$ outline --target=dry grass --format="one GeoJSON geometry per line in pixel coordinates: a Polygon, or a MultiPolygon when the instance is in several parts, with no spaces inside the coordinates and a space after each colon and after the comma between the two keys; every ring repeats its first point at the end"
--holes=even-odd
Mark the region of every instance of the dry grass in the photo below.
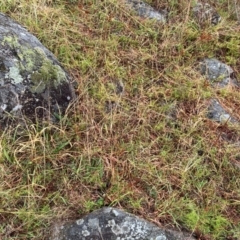
{"type": "Polygon", "coordinates": [[[25,26],[41,40],[43,44],[51,50],[77,81],[79,97],[73,108],[58,126],[47,125],[43,128],[32,124],[20,137],[12,132],[2,132],[0,140],[0,239],[48,239],[48,229],[51,224],[62,219],[74,219],[103,206],[112,206],[119,207],[143,217],[161,226],[185,229],[196,233],[200,239],[240,239],[240,195],[239,146],[234,145],[239,136],[239,126],[220,125],[207,119],[205,114],[209,100],[213,97],[218,98],[239,118],[239,107],[240,95],[237,89],[213,89],[195,69],[199,59],[213,56],[232,66],[240,80],[240,36],[233,5],[228,1],[220,1],[215,5],[224,19],[218,26],[205,26],[201,30],[190,15],[183,14],[190,6],[188,0],[176,1],[147,1],[158,9],[167,6],[171,11],[169,23],[163,26],[149,20],[139,18],[127,10],[121,2],[115,0],[93,1],[86,0],[78,1],[48,0],[34,1],[0,0],[0,9],[25,26]],[[124,83],[124,93],[116,94],[116,87],[124,83]]]}

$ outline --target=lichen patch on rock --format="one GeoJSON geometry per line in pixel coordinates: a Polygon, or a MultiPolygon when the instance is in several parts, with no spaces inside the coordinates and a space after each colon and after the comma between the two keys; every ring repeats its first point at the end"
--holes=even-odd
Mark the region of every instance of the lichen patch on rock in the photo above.
{"type": "Polygon", "coordinates": [[[56,115],[63,115],[69,104],[75,97],[70,77],[60,65],[55,56],[40,43],[38,39],[31,34],[24,28],[3,14],[0,14],[0,51],[1,55],[0,64],[0,104],[1,108],[0,115],[0,123],[3,128],[12,123],[8,118],[14,119],[18,118],[17,123],[22,119],[26,117],[36,122],[36,118],[47,119],[52,121],[56,120],[56,115]]]}

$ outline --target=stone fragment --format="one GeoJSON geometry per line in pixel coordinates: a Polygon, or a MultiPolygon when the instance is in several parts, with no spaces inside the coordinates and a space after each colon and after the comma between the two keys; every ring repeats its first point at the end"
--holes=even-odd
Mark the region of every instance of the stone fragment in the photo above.
{"type": "Polygon", "coordinates": [[[126,0],[127,5],[136,12],[139,16],[151,19],[154,19],[162,23],[166,23],[167,19],[167,12],[166,10],[158,11],[156,10],[148,4],[143,1],[139,0],[126,0]]]}
{"type": "Polygon", "coordinates": [[[206,3],[198,2],[193,8],[192,10],[193,14],[194,17],[199,24],[210,23],[214,25],[218,24],[221,20],[221,17],[217,12],[210,4],[206,3]]]}
{"type": "Polygon", "coordinates": [[[237,80],[233,78],[232,77],[234,71],[233,70],[231,67],[218,60],[214,58],[205,58],[200,64],[200,71],[202,75],[206,76],[207,79],[212,83],[220,87],[224,87],[230,84],[230,85],[234,86],[238,86],[237,80]]]}
{"type": "Polygon", "coordinates": [[[112,100],[106,100],[105,103],[105,112],[108,113],[119,112],[120,109],[121,111],[121,103],[120,105],[121,97],[123,96],[125,88],[124,87],[123,81],[121,79],[119,80],[115,80],[112,85],[112,95],[115,95],[112,100]]]}
{"type": "Polygon", "coordinates": [[[115,85],[116,83],[116,94],[118,95],[122,95],[124,92],[124,85],[122,80],[117,80],[119,81],[116,81],[115,85]]]}
{"type": "Polygon", "coordinates": [[[116,110],[117,110],[118,107],[119,109],[119,104],[116,103],[116,101],[111,100],[113,101],[108,100],[106,101],[105,102],[105,112],[107,113],[111,113],[116,110]]]}
{"type": "Polygon", "coordinates": [[[233,123],[237,123],[238,121],[231,116],[221,105],[218,100],[214,99],[212,99],[208,108],[208,112],[207,114],[208,118],[213,120],[215,121],[223,124],[228,122],[233,123]]]}
{"type": "Polygon", "coordinates": [[[150,240],[192,240],[196,239],[189,234],[185,234],[180,232],[170,231],[160,228],[153,224],[140,218],[133,215],[125,212],[116,208],[106,207],[93,212],[82,218],[74,222],[61,225],[54,227],[53,233],[50,240],[77,240],[81,239],[88,240],[92,239],[96,240],[100,240],[104,239],[109,240],[150,240]]]}
{"type": "Polygon", "coordinates": [[[76,97],[71,82],[70,76],[66,73],[52,53],[42,45],[38,39],[30,33],[22,26],[3,14],[0,14],[0,127],[4,128],[14,123],[21,124],[26,117],[34,122],[38,119],[56,121],[60,115],[64,114],[71,101],[76,97]]]}
{"type": "MultiPolygon", "coordinates": [[[[201,74],[205,76],[208,81],[214,86],[222,88],[227,86],[230,85],[234,87],[238,87],[239,85],[236,79],[232,77],[234,71],[231,67],[214,58],[206,58],[200,63],[199,68],[201,74]]],[[[228,122],[233,123],[237,123],[238,121],[232,117],[216,99],[212,99],[208,108],[207,118],[208,116],[208,118],[220,123],[226,123],[228,122]]]]}

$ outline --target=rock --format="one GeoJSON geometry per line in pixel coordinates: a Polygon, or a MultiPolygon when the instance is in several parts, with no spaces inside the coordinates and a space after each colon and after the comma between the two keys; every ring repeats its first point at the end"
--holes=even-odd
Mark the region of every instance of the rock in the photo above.
{"type": "Polygon", "coordinates": [[[152,7],[148,4],[140,0],[126,0],[127,5],[135,11],[139,16],[151,19],[153,19],[157,20],[157,21],[162,23],[166,23],[167,19],[167,10],[157,11],[152,7]]]}
{"type": "Polygon", "coordinates": [[[112,98],[105,101],[105,112],[107,113],[111,113],[116,112],[114,113],[119,113],[119,112],[122,108],[120,102],[121,104],[121,97],[123,96],[125,88],[124,85],[123,81],[121,79],[119,80],[114,80],[111,85],[110,83],[111,89],[110,94],[112,98]]]}
{"type": "Polygon", "coordinates": [[[231,116],[221,105],[218,100],[214,99],[212,99],[208,108],[208,112],[207,114],[208,118],[213,120],[215,121],[223,124],[228,122],[233,123],[237,123],[238,121],[231,116]]]}
{"type": "Polygon", "coordinates": [[[108,100],[106,101],[105,102],[105,112],[107,113],[111,113],[116,110],[120,107],[118,103],[115,103],[117,102],[112,100],[108,100]]]}
{"type": "Polygon", "coordinates": [[[35,122],[36,118],[56,121],[59,115],[63,114],[71,101],[76,97],[71,82],[71,78],[63,69],[53,54],[41,44],[37,38],[31,34],[23,27],[5,15],[0,13],[0,101],[0,126],[3,128],[14,123],[20,123],[26,117],[35,122]]]}
{"type": "Polygon", "coordinates": [[[220,87],[224,87],[230,84],[230,85],[234,86],[238,86],[237,80],[231,77],[234,71],[233,70],[231,67],[214,58],[206,58],[208,59],[204,59],[200,64],[200,71],[202,75],[206,76],[207,79],[212,83],[220,87]]]}
{"type": "Polygon", "coordinates": [[[116,94],[118,95],[122,95],[124,92],[124,85],[122,81],[123,80],[118,80],[118,82],[117,80],[115,84],[116,86],[116,94]]]}
{"type": "MultiPolygon", "coordinates": [[[[209,58],[203,60],[200,64],[199,70],[202,75],[206,76],[207,80],[215,86],[218,87],[222,88],[227,86],[230,85],[234,87],[238,87],[238,83],[236,79],[232,78],[233,73],[233,69],[229,66],[214,58],[209,59],[209,58]]],[[[238,121],[232,117],[216,99],[212,99],[208,108],[207,117],[210,119],[220,123],[225,123],[229,122],[232,123],[237,123],[238,121]]]]}
{"type": "Polygon", "coordinates": [[[158,227],[155,225],[131,214],[125,212],[116,208],[106,207],[93,212],[82,218],[74,222],[61,225],[55,226],[51,236],[49,240],[91,240],[89,239],[100,240],[104,239],[107,240],[136,240],[134,239],[143,240],[183,240],[187,239],[191,240],[196,239],[187,234],[185,234],[173,231],[168,231],[158,227]]]}
{"type": "Polygon", "coordinates": [[[203,3],[199,2],[192,8],[194,18],[196,19],[199,24],[203,24],[207,22],[208,22],[214,25],[218,24],[221,20],[221,17],[214,8],[207,3],[203,3]]]}

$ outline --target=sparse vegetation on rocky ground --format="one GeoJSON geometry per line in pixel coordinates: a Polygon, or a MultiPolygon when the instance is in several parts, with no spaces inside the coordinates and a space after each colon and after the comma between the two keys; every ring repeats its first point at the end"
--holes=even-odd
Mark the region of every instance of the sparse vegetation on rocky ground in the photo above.
{"type": "Polygon", "coordinates": [[[240,98],[239,89],[227,87],[223,89],[213,88],[197,70],[196,66],[201,59],[208,57],[214,57],[231,66],[235,72],[236,79],[240,80],[240,29],[236,12],[236,1],[210,1],[222,17],[222,21],[216,26],[210,25],[199,26],[190,14],[195,1],[181,0],[159,1],[151,0],[145,1],[157,9],[169,8],[169,21],[163,25],[137,16],[124,5],[123,1],[113,0],[94,1],[86,0],[73,1],[55,0],[0,0],[0,11],[7,14],[27,28],[31,33],[35,34],[46,47],[51,50],[77,82],[78,100],[56,127],[50,124],[41,127],[34,125],[28,126],[20,136],[12,130],[1,131],[0,146],[0,238],[4,240],[17,239],[48,239],[50,226],[55,222],[67,219],[74,219],[103,206],[112,206],[122,208],[164,227],[184,229],[195,233],[199,239],[240,239],[240,185],[239,124],[219,124],[206,117],[207,105],[210,98],[217,98],[230,110],[236,119],[240,119],[240,98]]]}

